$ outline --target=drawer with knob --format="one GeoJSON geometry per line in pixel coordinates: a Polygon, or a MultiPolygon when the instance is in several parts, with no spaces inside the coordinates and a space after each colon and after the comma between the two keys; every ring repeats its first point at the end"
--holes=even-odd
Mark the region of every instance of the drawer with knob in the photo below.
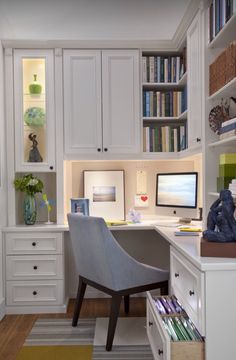
{"type": "Polygon", "coordinates": [[[7,281],[6,292],[6,301],[8,306],[25,305],[52,305],[61,304],[63,301],[63,280],[44,280],[39,281],[7,281]]]}
{"type": "Polygon", "coordinates": [[[181,303],[185,309],[191,319],[204,336],[205,333],[204,320],[204,274],[199,270],[191,263],[181,254],[175,249],[171,246],[170,257],[170,267],[171,293],[175,295],[181,303]]]}
{"type": "Polygon", "coordinates": [[[62,237],[62,233],[52,232],[48,233],[40,232],[41,233],[33,232],[35,233],[27,232],[20,232],[16,233],[12,232],[13,233],[7,233],[5,237],[6,251],[6,255],[27,254],[57,254],[62,253],[62,243],[63,245],[62,237]]]}
{"type": "MultiPolygon", "coordinates": [[[[180,313],[174,313],[166,315],[160,314],[155,302],[154,298],[149,291],[147,294],[147,333],[153,354],[155,360],[204,360],[204,343],[203,339],[198,331],[194,326],[184,310],[180,313]],[[171,333],[171,324],[173,324],[173,330],[174,334],[171,333]],[[181,322],[182,325],[178,328],[176,324],[181,322]],[[179,333],[177,333],[178,329],[179,333]]],[[[163,299],[164,297],[158,297],[163,299]]]]}
{"type": "Polygon", "coordinates": [[[64,275],[63,255],[23,255],[21,256],[6,256],[6,276],[7,280],[22,280],[45,279],[63,279],[64,275]]]}

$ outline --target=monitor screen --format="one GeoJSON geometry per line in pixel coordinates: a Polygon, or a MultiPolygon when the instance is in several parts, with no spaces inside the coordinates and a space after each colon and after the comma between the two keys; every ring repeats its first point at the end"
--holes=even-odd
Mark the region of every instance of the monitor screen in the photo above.
{"type": "Polygon", "coordinates": [[[157,174],[156,189],[156,204],[157,206],[181,208],[197,208],[197,190],[198,172],[184,172],[182,173],[165,173],[157,174]]]}

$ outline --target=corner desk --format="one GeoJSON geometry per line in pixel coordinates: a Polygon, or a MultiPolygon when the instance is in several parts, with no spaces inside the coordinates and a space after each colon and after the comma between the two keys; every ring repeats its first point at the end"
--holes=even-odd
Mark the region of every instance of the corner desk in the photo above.
{"type": "MultiPolygon", "coordinates": [[[[170,293],[176,296],[185,309],[188,315],[205,339],[205,360],[236,360],[236,259],[224,258],[206,258],[200,257],[200,236],[175,236],[173,227],[155,225],[155,220],[147,220],[140,223],[109,227],[115,236],[116,231],[124,233],[128,231],[142,231],[146,234],[150,229],[168,245],[170,261],[170,293]]],[[[68,296],[68,278],[72,275],[68,273],[68,265],[71,261],[68,249],[69,233],[67,225],[36,225],[32,226],[23,226],[7,227],[3,229],[4,244],[5,284],[6,314],[66,312],[68,296]]],[[[161,355],[157,359],[170,359],[161,355]]]]}

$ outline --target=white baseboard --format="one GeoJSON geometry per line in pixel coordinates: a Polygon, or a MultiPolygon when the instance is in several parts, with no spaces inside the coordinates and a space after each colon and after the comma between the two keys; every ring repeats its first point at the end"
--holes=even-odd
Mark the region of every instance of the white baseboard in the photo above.
{"type": "Polygon", "coordinates": [[[30,314],[57,313],[66,313],[69,299],[67,299],[65,303],[65,304],[60,305],[40,306],[6,306],[6,314],[30,314]]]}
{"type": "Polygon", "coordinates": [[[6,299],[2,298],[0,300],[0,320],[4,317],[6,313],[5,304],[5,300],[6,299]]]}

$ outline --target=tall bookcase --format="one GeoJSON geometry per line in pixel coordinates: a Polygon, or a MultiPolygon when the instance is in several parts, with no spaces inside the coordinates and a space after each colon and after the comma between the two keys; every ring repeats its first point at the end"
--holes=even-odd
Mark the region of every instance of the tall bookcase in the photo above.
{"type": "Polygon", "coordinates": [[[142,118],[143,140],[143,153],[177,152],[185,149],[187,145],[187,131],[186,127],[187,117],[187,80],[186,57],[186,46],[183,50],[177,53],[163,53],[152,51],[142,51],[142,118]]]}
{"type": "MultiPolygon", "coordinates": [[[[212,80],[210,77],[210,68],[214,62],[230,44],[234,40],[236,40],[236,13],[232,13],[230,17],[220,28],[213,37],[212,32],[213,23],[212,16],[212,7],[216,5],[216,1],[214,0],[210,3],[208,10],[205,13],[206,28],[208,32],[208,36],[205,36],[206,41],[205,46],[205,64],[206,72],[205,91],[206,95],[205,112],[205,120],[204,131],[205,135],[204,156],[204,169],[203,173],[205,178],[204,179],[204,216],[205,222],[210,207],[219,195],[219,186],[217,187],[217,179],[219,176],[219,162],[220,154],[236,153],[236,135],[221,139],[220,139],[219,135],[211,130],[209,124],[209,113],[215,106],[220,105],[225,99],[229,100],[231,96],[235,96],[236,90],[236,76],[228,82],[222,82],[220,78],[222,75],[220,71],[217,72],[214,81],[220,81],[221,85],[213,92],[209,85],[212,80]]],[[[230,110],[230,117],[236,116],[236,106],[235,109],[230,110]]],[[[223,14],[219,12],[219,18],[226,15],[224,9],[223,14]]],[[[222,71],[228,64],[222,64],[221,69],[222,71]]]]}

